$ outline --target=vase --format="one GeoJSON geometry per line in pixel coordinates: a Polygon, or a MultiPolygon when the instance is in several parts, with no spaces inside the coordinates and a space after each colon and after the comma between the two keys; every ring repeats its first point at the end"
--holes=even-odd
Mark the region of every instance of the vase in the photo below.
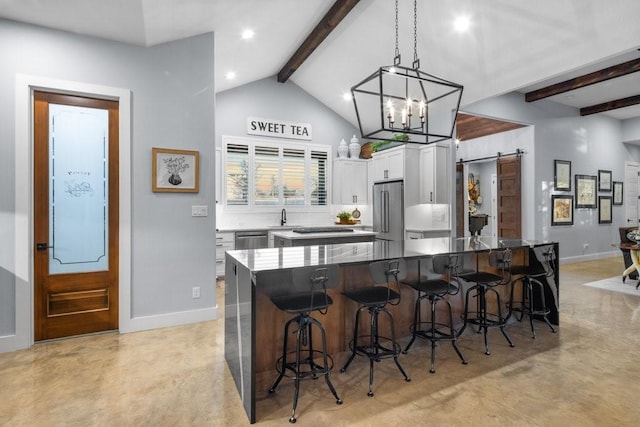
{"type": "Polygon", "coordinates": [[[344,139],[342,139],[339,144],[338,147],[338,157],[341,158],[346,158],[348,157],[349,149],[348,145],[344,139]]]}
{"type": "Polygon", "coordinates": [[[349,149],[350,157],[353,158],[358,158],[360,157],[361,147],[358,139],[354,134],[349,145],[349,149]]]}
{"type": "Polygon", "coordinates": [[[173,174],[168,178],[168,182],[172,184],[177,186],[177,185],[181,184],[182,180],[182,178],[177,174],[173,174]]]}

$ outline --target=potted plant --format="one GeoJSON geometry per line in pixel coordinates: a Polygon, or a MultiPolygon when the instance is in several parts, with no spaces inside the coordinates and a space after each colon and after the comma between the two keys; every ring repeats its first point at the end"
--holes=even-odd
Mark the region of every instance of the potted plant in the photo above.
{"type": "Polygon", "coordinates": [[[403,133],[401,134],[394,134],[392,138],[387,140],[382,141],[378,141],[371,143],[371,147],[373,152],[379,151],[384,149],[393,147],[409,141],[410,139],[409,135],[403,133]]]}
{"type": "Polygon", "coordinates": [[[346,211],[340,211],[337,215],[340,221],[338,221],[342,224],[349,224],[351,221],[351,213],[350,213],[346,211]]]}

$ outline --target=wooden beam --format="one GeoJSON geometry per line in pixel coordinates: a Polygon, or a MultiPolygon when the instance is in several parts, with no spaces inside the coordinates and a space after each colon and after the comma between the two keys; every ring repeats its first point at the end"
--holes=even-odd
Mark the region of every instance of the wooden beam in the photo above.
{"type": "Polygon", "coordinates": [[[279,72],[277,76],[277,81],[281,83],[286,82],[289,78],[325,39],[331,32],[353,8],[360,0],[336,0],[330,9],[304,41],[285,65],[279,72]]]}
{"type": "Polygon", "coordinates": [[[526,125],[511,122],[507,122],[488,118],[471,115],[463,113],[458,113],[456,120],[456,137],[462,141],[465,141],[485,136],[503,132],[523,127],[526,125]]]}
{"type": "Polygon", "coordinates": [[[616,109],[632,106],[640,104],[640,95],[636,95],[629,97],[615,100],[591,106],[585,107],[580,109],[580,115],[583,116],[594,114],[611,110],[616,109]]]}
{"type": "Polygon", "coordinates": [[[526,93],[525,98],[526,102],[531,102],[594,84],[640,71],[640,57],[623,63],[606,68],[584,75],[552,85],[533,91],[526,93]]]}

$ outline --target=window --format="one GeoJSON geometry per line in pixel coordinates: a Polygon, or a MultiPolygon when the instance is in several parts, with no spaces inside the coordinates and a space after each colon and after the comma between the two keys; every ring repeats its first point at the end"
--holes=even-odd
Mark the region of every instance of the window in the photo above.
{"type": "Polygon", "coordinates": [[[226,202],[227,206],[280,207],[296,206],[303,207],[308,206],[323,207],[328,205],[328,183],[330,147],[290,142],[286,143],[278,143],[231,137],[223,137],[223,151],[225,155],[225,186],[226,202]]]}

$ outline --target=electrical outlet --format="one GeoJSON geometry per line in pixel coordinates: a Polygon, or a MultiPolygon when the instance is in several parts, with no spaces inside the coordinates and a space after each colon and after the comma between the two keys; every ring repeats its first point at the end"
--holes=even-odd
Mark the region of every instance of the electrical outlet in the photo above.
{"type": "Polygon", "coordinates": [[[208,216],[208,206],[205,205],[201,206],[194,206],[196,205],[192,206],[192,217],[204,217],[208,216]]]}
{"type": "Polygon", "coordinates": [[[192,290],[192,298],[195,299],[200,298],[200,287],[193,287],[192,290]]]}
{"type": "Polygon", "coordinates": [[[584,243],[583,247],[584,249],[588,249],[589,248],[589,244],[588,243],[584,243]]]}

